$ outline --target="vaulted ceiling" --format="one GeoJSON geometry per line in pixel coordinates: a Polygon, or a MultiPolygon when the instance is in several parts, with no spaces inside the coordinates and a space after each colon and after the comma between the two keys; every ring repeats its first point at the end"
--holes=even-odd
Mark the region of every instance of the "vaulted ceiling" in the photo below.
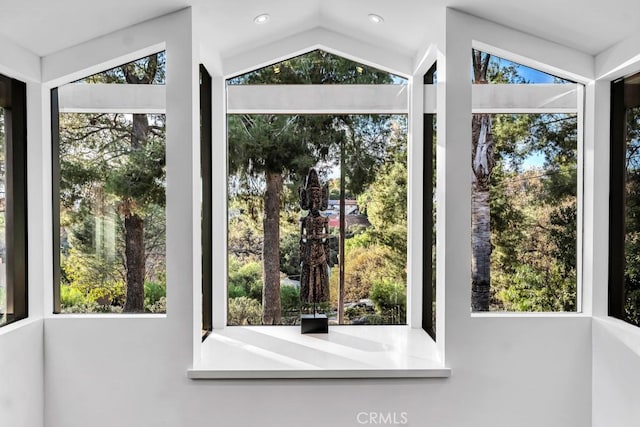
{"type": "Polygon", "coordinates": [[[411,56],[429,41],[430,35],[441,28],[444,8],[449,7],[594,55],[639,31],[640,13],[640,1],[635,0],[402,0],[134,0],[0,0],[0,34],[41,57],[113,31],[190,6],[194,7],[194,15],[204,43],[224,56],[313,28],[322,27],[411,56]],[[254,23],[254,17],[262,13],[270,13],[270,20],[261,26],[254,23]],[[383,23],[374,24],[367,18],[372,12],[385,18],[383,23]]]}

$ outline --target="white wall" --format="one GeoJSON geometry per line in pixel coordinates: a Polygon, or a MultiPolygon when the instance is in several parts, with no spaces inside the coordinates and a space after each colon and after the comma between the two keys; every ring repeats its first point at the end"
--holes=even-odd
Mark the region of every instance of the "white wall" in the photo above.
{"type": "MultiPolygon", "coordinates": [[[[593,399],[593,427],[628,427],[637,426],[640,418],[640,409],[637,403],[640,397],[640,329],[624,322],[607,316],[607,290],[606,261],[608,257],[607,243],[608,203],[608,173],[600,173],[601,180],[597,182],[595,196],[597,200],[595,214],[601,226],[595,228],[594,237],[599,240],[599,244],[595,242],[594,265],[600,265],[600,279],[593,284],[593,375],[592,389],[593,399]]],[[[639,32],[635,35],[615,45],[598,55],[595,60],[597,80],[594,87],[596,106],[596,115],[594,125],[596,156],[595,163],[600,170],[608,172],[609,153],[610,82],[617,79],[640,71],[640,52],[638,48],[639,32]]]]}
{"type": "Polygon", "coordinates": [[[593,323],[593,427],[636,427],[640,418],[640,407],[637,403],[640,398],[640,391],[638,387],[640,383],[640,329],[616,319],[594,318],[593,323]]]}
{"type": "MultiPolygon", "coordinates": [[[[470,260],[470,170],[459,166],[469,162],[471,94],[469,71],[471,47],[474,38],[581,76],[591,74],[589,58],[566,49],[450,10],[446,15],[446,46],[440,46],[438,77],[440,84],[439,113],[438,181],[448,189],[438,194],[441,205],[438,228],[440,253],[438,271],[440,307],[446,307],[446,316],[438,326],[448,366],[452,368],[451,379],[194,381],[185,377],[198,347],[199,300],[199,238],[198,139],[196,102],[197,78],[197,41],[191,35],[191,12],[186,10],[85,44],[43,59],[45,85],[58,84],[80,76],[77,70],[96,71],[111,59],[164,43],[167,51],[168,206],[167,210],[168,316],[45,316],[45,423],[46,427],[177,426],[358,426],[358,412],[396,413],[398,421],[404,412],[410,426],[518,426],[583,427],[591,424],[591,318],[580,315],[500,316],[470,316],[470,270],[459,267],[470,260]]],[[[222,272],[217,270],[215,279],[222,280],[222,272]]]]}
{"type": "MultiPolygon", "coordinates": [[[[28,183],[29,204],[28,231],[30,238],[28,245],[29,257],[29,318],[0,328],[0,425],[34,427],[43,427],[43,341],[41,261],[42,257],[41,245],[37,237],[41,232],[40,224],[43,220],[42,216],[38,215],[40,190],[39,179],[40,175],[37,171],[33,176],[29,174],[28,183]]],[[[7,40],[0,38],[0,73],[27,83],[27,97],[28,167],[40,169],[38,162],[42,138],[39,133],[41,112],[40,85],[40,63],[39,58],[7,40]]]]}
{"type": "Polygon", "coordinates": [[[43,323],[41,318],[36,320],[25,320],[18,323],[3,327],[0,331],[0,402],[0,424],[8,426],[43,427],[43,323]]]}

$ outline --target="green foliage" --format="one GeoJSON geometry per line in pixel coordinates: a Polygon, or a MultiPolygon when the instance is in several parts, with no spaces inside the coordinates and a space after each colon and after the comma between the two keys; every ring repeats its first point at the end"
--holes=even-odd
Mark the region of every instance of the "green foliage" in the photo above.
{"type": "Polygon", "coordinates": [[[236,296],[245,296],[260,301],[262,300],[262,267],[260,263],[255,261],[250,261],[243,264],[231,255],[228,262],[228,278],[229,298],[236,296]]]}
{"type": "Polygon", "coordinates": [[[494,154],[496,162],[490,180],[491,240],[492,246],[491,267],[492,310],[528,311],[573,311],[576,304],[576,266],[577,206],[576,202],[577,166],[576,115],[547,114],[541,115],[493,115],[494,154]],[[533,167],[525,163],[536,156],[541,164],[533,167]]]}
{"type": "Polygon", "coordinates": [[[245,297],[247,296],[246,292],[243,286],[233,285],[235,284],[230,284],[229,283],[227,292],[228,294],[228,298],[232,298],[245,297]]]}
{"type": "Polygon", "coordinates": [[[300,308],[300,289],[296,287],[287,285],[282,285],[280,288],[280,294],[282,309],[283,314],[287,313],[298,312],[300,308]]]}
{"type": "Polygon", "coordinates": [[[635,325],[640,326],[640,289],[634,288],[627,288],[625,295],[625,302],[624,306],[625,320],[635,325]]]}
{"type": "Polygon", "coordinates": [[[373,226],[372,235],[378,243],[386,246],[393,251],[395,260],[398,265],[406,264],[407,244],[407,190],[408,186],[407,161],[406,120],[398,120],[394,125],[393,136],[390,140],[387,159],[375,179],[365,192],[358,199],[360,208],[365,213],[373,226]]]}
{"type": "Polygon", "coordinates": [[[301,271],[300,246],[300,237],[299,232],[287,234],[283,237],[281,237],[280,244],[280,270],[288,276],[296,279],[300,279],[301,271]]]}
{"type": "Polygon", "coordinates": [[[146,281],[144,285],[145,307],[146,310],[147,308],[150,312],[149,308],[157,304],[162,298],[166,298],[166,285],[154,282],[146,281]]]}
{"type": "Polygon", "coordinates": [[[627,145],[626,160],[626,191],[625,206],[626,210],[625,223],[625,266],[624,289],[625,293],[624,308],[625,320],[640,327],[640,155],[640,109],[636,107],[628,110],[626,120],[627,145]]]}
{"type": "Polygon", "coordinates": [[[228,317],[227,322],[229,326],[244,325],[257,325],[261,324],[262,312],[262,308],[261,303],[254,299],[246,297],[240,297],[236,298],[230,298],[228,301],[228,317]]]}
{"type": "Polygon", "coordinates": [[[576,311],[576,284],[575,277],[565,277],[559,265],[553,264],[546,270],[523,264],[516,267],[515,273],[512,277],[513,283],[499,292],[499,298],[504,301],[506,310],[531,312],[542,311],[576,311]]]}
{"type": "Polygon", "coordinates": [[[164,186],[165,176],[165,147],[164,140],[150,139],[140,147],[128,151],[128,154],[114,173],[110,173],[105,179],[105,191],[117,197],[122,200],[131,199],[135,200],[137,205],[142,206],[155,204],[161,206],[165,205],[165,190],[164,186]]]}
{"type": "Polygon", "coordinates": [[[93,254],[87,254],[75,248],[71,248],[67,256],[61,258],[61,268],[70,287],[78,291],[91,301],[95,302],[101,305],[119,305],[123,303],[125,294],[124,283],[118,271],[119,266],[116,260],[107,262],[100,257],[93,254]]]}
{"type": "Polygon", "coordinates": [[[259,229],[258,222],[261,211],[261,207],[257,202],[256,197],[247,197],[243,200],[239,197],[231,200],[229,208],[230,216],[228,223],[228,253],[239,260],[254,260],[261,257],[263,241],[262,231],[259,229]]]}
{"type": "MultiPolygon", "coordinates": [[[[393,253],[388,247],[377,245],[373,245],[368,247],[357,247],[347,252],[345,259],[345,302],[356,302],[369,297],[371,288],[376,281],[387,280],[403,283],[405,282],[405,265],[398,265],[394,260],[393,253]]],[[[338,276],[335,266],[330,278],[332,300],[337,301],[338,276]]]]}
{"type": "Polygon", "coordinates": [[[67,285],[62,285],[60,288],[60,292],[61,306],[66,307],[77,306],[89,303],[93,303],[95,301],[90,301],[87,297],[85,293],[81,292],[78,288],[67,285]]]}
{"type": "Polygon", "coordinates": [[[369,67],[321,50],[317,50],[247,73],[231,80],[230,84],[379,84],[392,83],[393,78],[389,73],[369,67]]]}
{"type": "Polygon", "coordinates": [[[120,307],[107,304],[100,304],[97,300],[98,296],[94,293],[86,293],[71,285],[60,285],[61,311],[63,313],[117,313],[122,311],[120,307]]]}
{"type": "Polygon", "coordinates": [[[166,313],[166,303],[167,301],[165,296],[161,296],[154,304],[147,306],[145,306],[145,310],[151,313],[166,313]]]}
{"type": "Polygon", "coordinates": [[[146,75],[149,69],[155,69],[152,84],[165,84],[165,77],[166,55],[164,51],[162,51],[126,64],[96,74],[79,81],[85,83],[115,83],[122,84],[127,83],[134,84],[146,79],[146,75]],[[128,79],[123,70],[126,69],[130,77],[128,79]]]}
{"type": "Polygon", "coordinates": [[[371,290],[370,297],[374,304],[377,312],[383,319],[384,323],[393,324],[406,324],[406,286],[402,283],[397,282],[387,279],[383,279],[373,283],[371,290]]]}

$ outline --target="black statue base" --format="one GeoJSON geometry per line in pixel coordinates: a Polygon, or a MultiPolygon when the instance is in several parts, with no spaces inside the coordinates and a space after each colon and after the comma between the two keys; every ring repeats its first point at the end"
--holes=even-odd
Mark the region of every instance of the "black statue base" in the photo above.
{"type": "Polygon", "coordinates": [[[320,333],[328,333],[328,319],[326,315],[322,314],[301,314],[301,334],[320,333]]]}

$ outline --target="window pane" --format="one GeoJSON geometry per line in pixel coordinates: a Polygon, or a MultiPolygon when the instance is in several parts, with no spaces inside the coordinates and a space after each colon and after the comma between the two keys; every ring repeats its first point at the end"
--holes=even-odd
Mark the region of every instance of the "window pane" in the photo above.
{"type": "Polygon", "coordinates": [[[313,304],[299,302],[305,247],[301,240],[301,222],[312,212],[300,204],[300,192],[310,167],[316,169],[321,185],[326,185],[327,206],[319,213],[327,219],[328,231],[323,249],[329,269],[330,300],[318,302],[315,310],[328,314],[331,322],[338,323],[340,286],[344,288],[343,323],[393,324],[406,323],[406,186],[407,182],[406,117],[365,115],[351,116],[302,116],[230,115],[229,119],[228,236],[228,325],[270,323],[297,324],[301,311],[313,311],[313,304]],[[339,272],[341,235],[344,236],[344,279],[339,272]],[[341,204],[344,210],[344,229],[340,230],[341,204]]]}
{"type": "Polygon", "coordinates": [[[165,76],[166,52],[162,51],[117,67],[104,71],[74,82],[75,83],[104,84],[165,84],[165,76]],[[150,80],[148,75],[152,75],[150,80]]]}
{"type": "Polygon", "coordinates": [[[406,79],[366,65],[357,63],[321,50],[317,50],[258,69],[228,80],[229,84],[235,85],[244,84],[372,84],[408,84],[406,79]]]}
{"type": "Polygon", "coordinates": [[[624,320],[640,327],[640,264],[638,260],[640,256],[640,156],[639,152],[640,146],[640,107],[626,109],[626,144],[625,221],[625,251],[624,292],[624,320]]]}
{"type": "MultiPolygon", "coordinates": [[[[577,116],[573,114],[497,114],[479,113],[472,116],[472,311],[575,311],[577,306],[577,116]]],[[[492,83],[503,84],[539,82],[565,83],[553,77],[474,50],[473,55],[473,79],[475,84],[492,83]]]]}
{"type": "Polygon", "coordinates": [[[6,237],[6,224],[5,220],[6,206],[6,150],[5,146],[6,142],[5,131],[5,118],[4,109],[0,106],[0,326],[7,322],[7,301],[6,262],[7,258],[6,237]]]}
{"type": "MultiPolygon", "coordinates": [[[[101,105],[101,97],[92,97],[86,103],[89,112],[78,111],[77,107],[58,115],[59,135],[57,147],[59,158],[58,186],[60,235],[54,237],[59,243],[59,291],[59,300],[54,301],[54,312],[166,312],[165,221],[165,115],[161,114],[130,113],[132,106],[101,105]]],[[[140,59],[88,77],[72,84],[129,84],[144,85],[165,84],[165,52],[159,52],[140,59]]]]}
{"type": "MultiPolygon", "coordinates": [[[[576,305],[577,179],[576,116],[568,114],[546,114],[542,115],[496,115],[492,117],[495,142],[495,164],[489,185],[491,264],[491,310],[524,311],[576,311],[576,305]],[[517,126],[527,131],[520,137],[512,133],[517,126]]],[[[480,210],[481,194],[476,189],[474,196],[476,212],[480,210]]]]}
{"type": "Polygon", "coordinates": [[[164,312],[166,304],[165,295],[165,119],[164,115],[148,114],[93,114],[65,113],[60,115],[60,228],[61,308],[63,312],[164,312]]]}

